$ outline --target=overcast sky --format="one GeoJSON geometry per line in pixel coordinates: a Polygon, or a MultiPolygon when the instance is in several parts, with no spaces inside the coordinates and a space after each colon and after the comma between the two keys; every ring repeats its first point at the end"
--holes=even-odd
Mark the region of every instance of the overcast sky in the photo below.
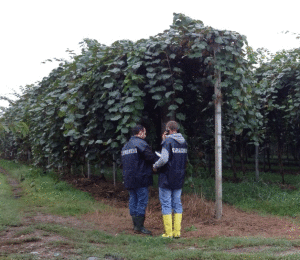
{"type": "MultiPolygon", "coordinates": [[[[42,64],[46,59],[57,58],[68,58],[67,49],[75,50],[76,54],[80,54],[79,43],[85,38],[95,39],[100,43],[108,45],[117,40],[127,39],[135,41],[144,38],[148,38],[162,32],[172,24],[173,13],[182,13],[194,19],[202,20],[206,26],[211,26],[217,29],[225,29],[238,32],[247,36],[249,45],[256,49],[264,46],[273,52],[283,49],[290,49],[300,46],[300,41],[290,34],[282,34],[281,31],[300,33],[300,17],[299,13],[300,5],[299,0],[272,1],[268,0],[253,0],[249,1],[241,0],[180,0],[152,0],[148,1],[136,0],[86,0],[82,1],[72,0],[1,0],[0,7],[1,40],[0,45],[1,56],[0,69],[0,95],[7,95],[14,91],[19,92],[19,87],[38,82],[48,75],[52,69],[58,66],[57,62],[42,64]]],[[[7,102],[0,102],[0,106],[6,106],[7,102]]]]}

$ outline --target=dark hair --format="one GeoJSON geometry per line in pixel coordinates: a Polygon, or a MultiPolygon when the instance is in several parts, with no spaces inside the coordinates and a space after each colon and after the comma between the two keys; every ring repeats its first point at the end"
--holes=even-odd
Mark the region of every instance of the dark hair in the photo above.
{"type": "Polygon", "coordinates": [[[170,121],[168,122],[167,122],[166,126],[166,130],[168,128],[173,131],[176,130],[176,132],[179,128],[178,123],[175,121],[170,121]]]}
{"type": "Polygon", "coordinates": [[[132,136],[133,135],[137,135],[140,131],[144,129],[145,127],[141,125],[137,125],[131,129],[132,136]]]}

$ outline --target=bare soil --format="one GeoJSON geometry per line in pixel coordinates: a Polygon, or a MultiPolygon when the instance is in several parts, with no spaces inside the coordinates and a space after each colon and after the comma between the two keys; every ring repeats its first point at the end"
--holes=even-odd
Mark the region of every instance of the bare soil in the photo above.
{"type": "MultiPolygon", "coordinates": [[[[272,216],[262,216],[254,212],[245,212],[229,205],[223,204],[223,214],[221,220],[217,220],[214,215],[215,209],[214,202],[208,201],[196,195],[187,194],[183,194],[182,199],[183,208],[182,237],[189,238],[207,238],[220,236],[225,237],[229,237],[233,236],[240,237],[249,237],[253,236],[266,238],[270,237],[275,238],[300,239],[300,226],[294,219],[272,216]]],[[[118,233],[123,232],[133,234],[132,223],[128,208],[128,201],[129,195],[120,182],[115,185],[103,178],[95,177],[90,179],[82,178],[73,179],[71,178],[66,180],[79,189],[92,194],[95,199],[113,207],[114,208],[113,215],[111,212],[102,214],[97,213],[88,214],[84,216],[85,220],[94,222],[99,229],[112,233],[118,233]]],[[[160,203],[158,197],[158,190],[150,187],[150,194],[149,203],[146,212],[146,216],[145,227],[152,231],[154,236],[158,236],[163,233],[163,227],[160,203]]]]}

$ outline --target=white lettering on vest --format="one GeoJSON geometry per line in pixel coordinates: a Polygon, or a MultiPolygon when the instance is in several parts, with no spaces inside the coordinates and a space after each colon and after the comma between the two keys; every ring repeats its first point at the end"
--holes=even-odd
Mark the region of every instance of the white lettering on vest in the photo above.
{"type": "Polygon", "coordinates": [[[187,149],[185,148],[172,148],[172,152],[175,153],[187,153],[187,149]]]}
{"type": "Polygon", "coordinates": [[[125,155],[137,153],[137,149],[136,148],[134,149],[123,150],[121,154],[123,157],[125,155]]]}

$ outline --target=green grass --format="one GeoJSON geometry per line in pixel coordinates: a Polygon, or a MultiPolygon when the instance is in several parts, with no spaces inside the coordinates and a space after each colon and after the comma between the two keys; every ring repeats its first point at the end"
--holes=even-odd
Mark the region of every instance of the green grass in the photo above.
{"type": "Polygon", "coordinates": [[[94,199],[87,193],[85,193],[74,188],[65,182],[61,181],[52,173],[44,174],[42,170],[24,165],[20,165],[13,162],[5,161],[0,161],[0,165],[9,171],[14,178],[22,180],[22,185],[24,192],[27,195],[22,198],[24,204],[28,207],[39,207],[42,211],[53,214],[57,214],[65,216],[85,214],[89,212],[100,211],[104,210],[109,207],[100,203],[96,204],[94,199]]]}
{"type": "Polygon", "coordinates": [[[8,226],[18,226],[20,223],[20,213],[19,215],[21,205],[18,199],[14,198],[10,186],[8,185],[6,177],[4,175],[0,174],[0,231],[5,229],[8,226]]]}
{"type": "MultiPolygon", "coordinates": [[[[92,256],[105,259],[203,259],[225,260],[234,259],[299,259],[299,254],[281,256],[279,253],[298,248],[300,240],[274,239],[268,239],[256,237],[217,237],[209,239],[198,238],[190,239],[167,239],[156,237],[138,235],[116,234],[112,235],[96,229],[87,228],[83,229],[71,227],[61,224],[48,223],[30,224],[14,234],[17,236],[29,236],[22,242],[39,241],[39,237],[35,236],[37,231],[44,236],[56,235],[62,238],[49,242],[45,245],[53,251],[62,246],[65,250],[72,249],[73,255],[71,259],[87,259],[92,256]]],[[[69,185],[58,179],[56,175],[49,173],[45,175],[41,170],[1,160],[0,166],[4,168],[14,177],[20,180],[24,191],[22,198],[14,199],[5,175],[0,174],[1,215],[0,222],[0,235],[11,226],[19,225],[22,214],[34,214],[41,211],[53,214],[79,216],[88,212],[102,212],[110,208],[96,201],[86,193],[74,189],[69,185]]],[[[223,197],[230,203],[250,210],[258,203],[268,202],[275,206],[280,200],[283,204],[296,205],[293,196],[297,194],[276,188],[276,184],[267,184],[263,181],[256,183],[248,177],[238,184],[228,183],[223,183],[223,197]]],[[[213,197],[214,179],[187,178],[185,189],[187,191],[201,193],[213,197]]],[[[0,254],[0,260],[17,259],[35,259],[33,255],[23,253],[4,255],[0,254]]],[[[268,210],[273,214],[277,214],[276,209],[269,206],[268,210]]],[[[261,208],[255,206],[255,210],[265,211],[261,203],[261,208]]],[[[190,226],[187,230],[194,230],[195,226],[190,226]]],[[[63,259],[58,256],[52,259],[63,259]]],[[[294,183],[297,179],[291,179],[294,183]]]]}
{"type": "MultiPolygon", "coordinates": [[[[274,173],[260,173],[260,181],[256,182],[255,179],[255,172],[248,172],[246,176],[243,176],[241,172],[237,174],[241,181],[239,183],[225,182],[222,183],[223,197],[224,202],[240,208],[244,210],[255,211],[265,214],[271,214],[281,216],[300,217],[300,175],[285,175],[286,184],[295,187],[292,189],[288,189],[288,186],[282,188],[281,181],[281,175],[274,173]]],[[[185,182],[184,191],[189,192],[195,192],[198,194],[203,194],[208,199],[215,200],[215,185],[214,178],[198,178],[188,177],[185,182]]],[[[223,171],[223,177],[232,177],[232,172],[228,171],[223,171]]]]}

